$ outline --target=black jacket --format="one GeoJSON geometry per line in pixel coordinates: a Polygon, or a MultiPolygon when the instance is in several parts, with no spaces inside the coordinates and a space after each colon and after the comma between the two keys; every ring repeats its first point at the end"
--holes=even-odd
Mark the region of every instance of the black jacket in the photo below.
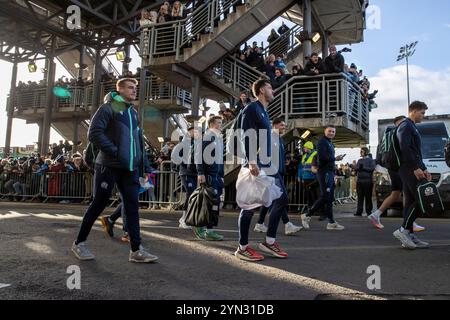
{"type": "Polygon", "coordinates": [[[312,76],[318,75],[311,70],[315,69],[319,70],[319,74],[323,74],[326,73],[325,66],[324,68],[323,62],[320,58],[319,61],[315,64],[310,60],[305,66],[303,71],[305,75],[312,76]]]}
{"type": "Polygon", "coordinates": [[[88,139],[92,143],[100,150],[96,158],[96,163],[108,167],[122,169],[130,171],[140,170],[140,173],[143,174],[142,170],[146,172],[150,172],[148,159],[144,151],[144,144],[138,123],[138,116],[136,111],[132,105],[125,102],[117,92],[114,91],[107,95],[106,103],[101,106],[94,115],[89,128],[88,139]]]}
{"type": "Polygon", "coordinates": [[[213,176],[224,177],[224,153],[223,138],[211,130],[207,130],[203,138],[202,147],[197,149],[196,152],[201,152],[201,155],[197,154],[197,159],[202,159],[201,164],[196,164],[198,175],[213,176]],[[208,159],[209,156],[212,159],[208,159]]]}
{"type": "Polygon", "coordinates": [[[334,146],[331,141],[331,140],[324,136],[324,137],[320,139],[317,145],[318,159],[318,164],[319,170],[325,171],[329,171],[334,172],[335,168],[335,153],[334,146]]]}
{"type": "Polygon", "coordinates": [[[345,61],[343,56],[339,53],[337,53],[334,59],[330,56],[326,57],[324,61],[326,71],[329,73],[339,73],[344,72],[344,67],[345,61]]]}
{"type": "Polygon", "coordinates": [[[357,177],[358,181],[372,181],[373,173],[375,169],[376,165],[374,160],[373,159],[369,157],[364,157],[366,158],[359,159],[358,161],[355,169],[357,173],[357,177]]]}
{"type": "Polygon", "coordinates": [[[421,137],[413,121],[408,118],[400,124],[397,130],[397,136],[400,148],[401,167],[409,168],[413,170],[419,169],[425,170],[427,169],[423,161],[422,153],[421,148],[421,137]]]}
{"type": "Polygon", "coordinates": [[[191,139],[188,135],[183,138],[182,142],[176,145],[171,154],[171,159],[173,163],[179,164],[179,176],[197,176],[197,172],[195,162],[195,149],[196,145],[195,140],[191,139]]]}

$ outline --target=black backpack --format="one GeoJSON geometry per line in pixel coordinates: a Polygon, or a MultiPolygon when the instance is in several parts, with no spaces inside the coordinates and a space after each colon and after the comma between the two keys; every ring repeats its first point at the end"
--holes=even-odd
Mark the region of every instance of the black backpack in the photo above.
{"type": "Polygon", "coordinates": [[[446,145],[445,148],[445,160],[448,167],[450,167],[450,140],[449,140],[446,145]]]}
{"type": "Polygon", "coordinates": [[[95,166],[95,163],[99,150],[92,142],[89,142],[86,149],[84,156],[84,161],[88,167],[89,166],[92,170],[95,166]]]}
{"type": "Polygon", "coordinates": [[[381,144],[378,149],[379,154],[380,164],[387,169],[393,171],[398,171],[400,167],[400,149],[398,140],[397,135],[397,128],[390,130],[385,132],[381,144]]]}
{"type": "Polygon", "coordinates": [[[423,214],[431,215],[435,216],[444,214],[444,208],[438,189],[434,183],[425,180],[420,182],[417,188],[419,202],[419,206],[423,214]]]}

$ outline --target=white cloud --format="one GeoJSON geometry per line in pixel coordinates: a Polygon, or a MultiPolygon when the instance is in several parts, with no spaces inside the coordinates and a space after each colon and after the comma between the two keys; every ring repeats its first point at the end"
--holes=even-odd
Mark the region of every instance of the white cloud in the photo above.
{"type": "MultiPolygon", "coordinates": [[[[370,115],[370,145],[376,146],[378,141],[377,122],[380,119],[386,119],[393,118],[399,115],[407,115],[407,96],[406,73],[406,66],[404,65],[381,70],[376,77],[371,78],[371,90],[379,90],[376,101],[378,105],[378,109],[373,110],[370,115]]],[[[449,105],[450,97],[450,77],[449,73],[450,69],[439,71],[431,71],[418,66],[412,65],[410,68],[410,85],[411,101],[418,100],[424,101],[429,107],[428,114],[441,114],[450,113],[449,105]]]]}

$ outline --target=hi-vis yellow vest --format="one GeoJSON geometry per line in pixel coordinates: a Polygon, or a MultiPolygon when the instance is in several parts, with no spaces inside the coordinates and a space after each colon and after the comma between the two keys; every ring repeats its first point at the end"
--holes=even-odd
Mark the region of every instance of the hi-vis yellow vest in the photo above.
{"type": "Polygon", "coordinates": [[[302,178],[306,180],[311,179],[315,179],[315,175],[312,171],[312,162],[314,158],[317,154],[317,151],[314,151],[310,154],[304,154],[302,158],[302,178]]]}

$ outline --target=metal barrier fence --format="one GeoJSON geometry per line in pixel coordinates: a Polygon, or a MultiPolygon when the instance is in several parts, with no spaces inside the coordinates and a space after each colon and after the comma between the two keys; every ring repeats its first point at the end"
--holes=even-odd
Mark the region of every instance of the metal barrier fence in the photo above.
{"type": "MultiPolygon", "coordinates": [[[[34,172],[22,173],[7,173],[5,172],[0,175],[0,198],[10,200],[33,200],[38,199],[43,202],[55,200],[74,202],[87,202],[93,197],[93,174],[89,172],[54,172],[38,173],[34,172]]],[[[162,164],[161,169],[165,169],[156,174],[154,187],[145,192],[140,194],[139,201],[142,204],[148,204],[148,206],[175,206],[182,203],[182,195],[181,180],[178,173],[172,170],[168,162],[162,164]]],[[[111,201],[111,206],[120,201],[120,195],[116,186],[115,186],[112,192],[111,201]]]]}
{"type": "Polygon", "coordinates": [[[345,203],[354,202],[356,198],[355,193],[356,195],[356,177],[352,176],[348,177],[344,177],[338,176],[335,180],[335,203],[341,204],[345,203]],[[355,191],[354,192],[353,187],[355,187],[355,191]]]}
{"type": "MultiPolygon", "coordinates": [[[[28,172],[30,173],[1,173],[0,178],[0,198],[8,200],[24,201],[38,199],[43,202],[54,200],[65,202],[89,202],[93,195],[93,175],[89,172],[78,173],[60,172],[56,173],[52,172],[42,173],[28,172]]],[[[184,203],[185,195],[178,172],[174,171],[170,161],[161,163],[161,170],[156,174],[154,187],[139,195],[139,201],[141,205],[146,205],[150,208],[166,207],[172,209],[176,209],[184,203]]],[[[289,212],[303,212],[311,202],[304,184],[295,176],[286,176],[285,181],[289,202],[289,212]]],[[[336,177],[335,203],[339,204],[351,202],[355,199],[353,190],[355,178],[336,177]]],[[[234,184],[225,187],[223,201],[224,206],[230,205],[235,208],[236,189],[234,184]]],[[[120,200],[120,193],[115,185],[112,193],[110,206],[117,204],[120,200]]]]}

